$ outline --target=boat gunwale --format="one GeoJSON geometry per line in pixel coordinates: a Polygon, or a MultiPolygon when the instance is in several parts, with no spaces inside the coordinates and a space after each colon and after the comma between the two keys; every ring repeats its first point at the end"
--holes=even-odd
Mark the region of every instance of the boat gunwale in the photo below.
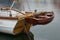
{"type": "MultiPolygon", "coordinates": [[[[0,16],[0,19],[4,19],[11,20],[18,20],[18,19],[17,15],[16,17],[10,17],[0,16]]],[[[2,9],[3,10],[10,10],[9,7],[4,6],[0,6],[0,11],[1,9],[1,8],[5,8],[7,9],[2,9]]],[[[17,12],[23,14],[21,12],[17,11],[18,10],[14,8],[10,9],[13,10],[17,12]]]]}
{"type": "Polygon", "coordinates": [[[52,13],[52,16],[50,18],[47,18],[45,17],[45,18],[43,18],[41,17],[41,18],[37,18],[33,16],[27,19],[25,19],[28,23],[32,23],[33,25],[37,25],[37,24],[47,24],[50,23],[53,19],[54,18],[54,12],[47,12],[47,13],[52,13]],[[31,20],[31,22],[29,20],[31,20]],[[41,18],[42,18],[42,19],[41,18]],[[34,21],[33,21],[34,20],[34,21]]]}
{"type": "Polygon", "coordinates": [[[45,12],[48,13],[52,13],[52,16],[48,18],[47,17],[43,17],[38,18],[34,17],[29,17],[33,19],[34,19],[38,21],[38,20],[42,20],[40,19],[43,18],[46,20],[49,19],[54,18],[54,13],[52,12],[45,12]]]}

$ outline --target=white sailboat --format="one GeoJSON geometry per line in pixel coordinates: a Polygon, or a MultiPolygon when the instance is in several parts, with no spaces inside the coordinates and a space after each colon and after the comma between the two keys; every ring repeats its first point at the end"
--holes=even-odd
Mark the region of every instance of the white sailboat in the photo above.
{"type": "Polygon", "coordinates": [[[24,17],[26,17],[26,15],[23,15],[21,12],[17,11],[17,9],[12,8],[15,2],[14,0],[11,6],[11,7],[0,6],[0,32],[8,33],[11,34],[15,35],[23,31],[25,26],[26,27],[28,32],[31,26],[30,22],[29,24],[28,22],[27,25],[25,25],[26,21],[25,23],[24,17]]]}
{"type": "MultiPolygon", "coordinates": [[[[16,2],[16,0],[14,0],[11,6],[9,7],[4,6],[0,6],[0,32],[11,34],[15,35],[21,33],[21,32],[25,32],[28,33],[30,29],[30,28],[33,24],[34,25],[40,24],[38,25],[42,24],[46,24],[52,21],[54,17],[54,13],[52,12],[43,12],[45,11],[41,12],[37,12],[35,9],[35,12],[24,12],[20,11],[17,9],[13,8],[13,7],[16,2]]],[[[30,9],[30,8],[29,7],[29,9],[30,9]]]]}

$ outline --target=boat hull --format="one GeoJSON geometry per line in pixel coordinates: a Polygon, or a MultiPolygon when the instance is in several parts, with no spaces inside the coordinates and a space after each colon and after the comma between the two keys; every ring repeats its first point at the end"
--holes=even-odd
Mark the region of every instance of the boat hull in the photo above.
{"type": "Polygon", "coordinates": [[[29,32],[31,25],[32,27],[31,23],[26,22],[24,18],[25,16],[20,12],[13,8],[11,10],[12,15],[11,17],[8,13],[10,13],[10,11],[9,7],[3,7],[5,6],[1,7],[0,8],[0,13],[1,11],[0,18],[0,32],[11,34],[16,35],[22,32],[29,32]],[[8,16],[6,15],[8,14],[8,16]],[[4,12],[4,10],[5,10],[5,11],[4,12]],[[7,11],[9,12],[6,12],[7,11]],[[4,13],[4,14],[3,15],[3,13],[4,13]],[[5,13],[6,13],[6,14],[5,15],[5,13]],[[1,16],[1,14],[2,14],[2,15],[1,16]],[[23,18],[23,16],[24,16],[24,17],[23,18]],[[20,19],[20,17],[21,17],[21,18],[20,19]],[[3,21],[2,22],[2,20],[3,20],[3,21]]]}
{"type": "Polygon", "coordinates": [[[39,15],[39,17],[36,17],[35,15],[29,18],[26,18],[25,20],[30,23],[34,25],[38,25],[36,24],[42,25],[40,24],[44,25],[42,24],[47,24],[51,22],[52,21],[54,17],[54,13],[52,12],[45,12],[48,13],[46,14],[51,13],[51,15],[47,15],[47,17],[43,14],[44,15],[39,15]]]}

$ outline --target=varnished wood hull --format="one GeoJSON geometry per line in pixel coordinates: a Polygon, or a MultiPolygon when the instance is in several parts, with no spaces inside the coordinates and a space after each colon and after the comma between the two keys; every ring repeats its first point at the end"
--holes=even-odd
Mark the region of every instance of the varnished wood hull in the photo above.
{"type": "Polygon", "coordinates": [[[26,17],[26,21],[33,24],[33,25],[42,24],[46,24],[50,23],[53,19],[54,17],[54,13],[52,12],[48,12],[46,13],[51,13],[53,14],[47,16],[51,16],[49,18],[44,16],[45,15],[43,15],[39,17],[31,16],[33,17],[27,18],[26,17]]]}

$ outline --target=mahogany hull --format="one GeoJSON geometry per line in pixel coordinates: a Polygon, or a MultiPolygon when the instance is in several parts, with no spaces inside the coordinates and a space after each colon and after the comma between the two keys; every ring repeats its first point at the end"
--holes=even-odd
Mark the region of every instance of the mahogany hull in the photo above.
{"type": "MultiPolygon", "coordinates": [[[[54,13],[52,12],[52,14],[51,15],[49,15],[47,17],[43,15],[39,17],[35,17],[35,16],[28,18],[25,19],[27,22],[32,23],[33,25],[37,25],[37,24],[47,24],[50,23],[53,20],[54,17],[54,13]],[[43,17],[42,17],[43,16],[43,17]],[[50,16],[50,17],[49,16],[50,16]],[[49,18],[48,17],[49,17],[49,18]]],[[[48,13],[48,12],[47,12],[48,13]]],[[[50,13],[50,12],[49,13],[50,13]]]]}

